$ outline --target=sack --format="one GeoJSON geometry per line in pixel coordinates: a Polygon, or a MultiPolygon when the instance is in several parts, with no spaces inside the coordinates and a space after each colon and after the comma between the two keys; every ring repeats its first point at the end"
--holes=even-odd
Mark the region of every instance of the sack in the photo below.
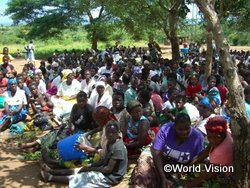
{"type": "Polygon", "coordinates": [[[50,123],[48,119],[44,116],[40,116],[40,115],[34,119],[34,125],[40,128],[41,131],[44,131],[53,129],[53,127],[50,123]]]}

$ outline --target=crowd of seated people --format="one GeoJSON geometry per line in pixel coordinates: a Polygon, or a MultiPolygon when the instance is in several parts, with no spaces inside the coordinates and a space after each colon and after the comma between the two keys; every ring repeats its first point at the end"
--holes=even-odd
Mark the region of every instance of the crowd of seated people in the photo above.
{"type": "MultiPolygon", "coordinates": [[[[19,144],[20,150],[31,152],[42,150],[42,156],[40,160],[42,177],[44,181],[52,181],[68,183],[70,187],[89,185],[111,186],[119,183],[126,172],[128,162],[127,158],[134,157],[138,158],[138,164],[135,168],[131,181],[134,187],[167,187],[171,185],[170,173],[164,172],[164,164],[178,164],[189,165],[199,163],[209,156],[211,164],[220,165],[233,165],[232,160],[233,152],[232,148],[233,142],[230,131],[229,123],[223,120],[229,117],[228,91],[224,81],[218,56],[213,57],[212,72],[206,81],[207,85],[204,85],[205,61],[206,55],[203,51],[193,50],[179,64],[161,56],[160,52],[151,44],[148,49],[138,49],[121,46],[117,44],[113,47],[98,52],[88,48],[79,55],[73,48],[72,53],[65,50],[61,56],[56,49],[47,62],[41,61],[40,66],[36,68],[33,64],[24,64],[22,72],[17,72],[11,63],[13,59],[8,52],[8,47],[4,48],[1,60],[0,71],[0,131],[5,131],[14,124],[23,121],[27,121],[27,117],[50,111],[55,121],[59,124],[59,129],[53,129],[42,137],[32,142],[19,144]],[[77,133],[81,131],[91,144],[76,143],[74,147],[79,150],[85,150],[88,154],[87,159],[77,159],[73,161],[54,160],[48,157],[46,148],[54,148],[59,141],[77,133]],[[224,164],[217,156],[228,158],[228,162],[224,164]],[[63,122],[66,113],[69,117],[63,122]],[[218,137],[218,141],[213,140],[218,137]],[[227,153],[226,157],[223,152],[227,153]]],[[[246,109],[250,115],[249,63],[250,65],[249,52],[243,52],[230,51],[231,56],[244,89],[246,109]]],[[[202,174],[198,179],[189,182],[179,181],[183,185],[193,187],[201,185],[203,180],[208,180],[214,177],[214,172],[207,175],[202,174]]]]}

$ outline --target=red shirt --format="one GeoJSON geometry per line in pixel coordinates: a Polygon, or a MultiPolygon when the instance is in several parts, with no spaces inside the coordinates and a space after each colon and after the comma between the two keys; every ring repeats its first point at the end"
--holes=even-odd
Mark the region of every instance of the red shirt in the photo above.
{"type": "Polygon", "coordinates": [[[189,84],[186,89],[186,97],[192,97],[193,94],[200,92],[202,88],[201,84],[197,83],[197,84],[193,86],[194,85],[189,84]]]}

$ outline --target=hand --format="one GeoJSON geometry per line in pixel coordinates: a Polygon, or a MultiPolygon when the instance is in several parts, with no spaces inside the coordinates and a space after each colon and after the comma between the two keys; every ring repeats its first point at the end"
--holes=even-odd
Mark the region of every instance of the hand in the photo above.
{"type": "Polygon", "coordinates": [[[74,143],[74,147],[77,149],[75,150],[86,150],[87,149],[87,145],[82,143],[77,143],[75,145],[74,143]]]}
{"type": "Polygon", "coordinates": [[[162,188],[170,188],[171,186],[171,182],[165,178],[162,180],[161,187],[162,188]]]}

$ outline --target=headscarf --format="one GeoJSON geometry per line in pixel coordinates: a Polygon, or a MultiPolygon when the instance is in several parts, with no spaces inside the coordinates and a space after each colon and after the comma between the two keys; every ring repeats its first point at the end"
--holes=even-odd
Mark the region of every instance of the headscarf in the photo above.
{"type": "Polygon", "coordinates": [[[97,118],[104,119],[105,121],[105,125],[108,121],[112,120],[116,120],[117,122],[117,120],[113,113],[106,107],[102,106],[97,106],[99,107],[96,107],[93,111],[92,115],[94,119],[97,118]]]}
{"type": "Polygon", "coordinates": [[[98,86],[103,86],[105,89],[105,83],[102,81],[97,81],[95,85],[96,89],[98,86]]]}
{"type": "Polygon", "coordinates": [[[215,132],[225,132],[223,133],[227,132],[228,127],[228,123],[226,119],[220,116],[216,116],[209,118],[209,119],[205,125],[206,130],[209,130],[215,132]]]}
{"type": "Polygon", "coordinates": [[[150,78],[154,77],[154,76],[158,75],[157,71],[150,70],[150,78]]]}
{"type": "Polygon", "coordinates": [[[205,97],[201,100],[200,104],[202,104],[208,107],[213,110],[220,104],[220,99],[216,96],[207,96],[205,97]]]}
{"type": "Polygon", "coordinates": [[[134,108],[138,107],[142,107],[141,103],[139,101],[135,100],[132,100],[128,102],[127,105],[126,109],[128,113],[129,112],[130,113],[134,108]]]}
{"type": "MultiPolygon", "coordinates": [[[[8,85],[9,87],[11,83],[16,83],[17,85],[17,83],[16,79],[12,78],[8,80],[8,85]]],[[[8,90],[10,91],[10,87],[8,90]]]]}
{"type": "Polygon", "coordinates": [[[17,85],[17,83],[16,79],[12,78],[8,80],[8,86],[12,83],[16,83],[17,85]]]}
{"type": "Polygon", "coordinates": [[[62,81],[64,81],[70,73],[73,73],[73,71],[69,69],[64,69],[62,72],[63,78],[62,76],[62,81]]]}

